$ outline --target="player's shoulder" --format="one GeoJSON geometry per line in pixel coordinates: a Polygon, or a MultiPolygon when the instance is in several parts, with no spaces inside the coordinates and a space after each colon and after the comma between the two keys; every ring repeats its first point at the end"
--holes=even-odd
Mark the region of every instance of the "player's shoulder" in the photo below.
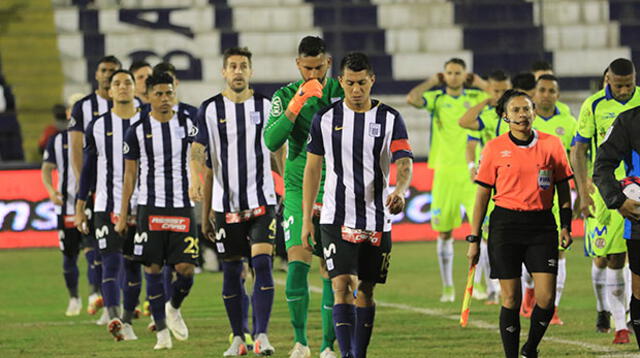
{"type": "Polygon", "coordinates": [[[473,88],[469,88],[464,90],[464,95],[469,98],[471,99],[475,99],[483,97],[487,95],[485,91],[473,88]]]}
{"type": "Polygon", "coordinates": [[[620,123],[625,125],[629,125],[636,122],[640,119],[640,106],[637,106],[630,109],[628,109],[622,112],[618,115],[617,119],[620,123]]]}
{"type": "Polygon", "coordinates": [[[259,92],[254,92],[253,97],[255,101],[263,101],[265,100],[270,101],[271,99],[267,96],[259,92]]]}
{"type": "Polygon", "coordinates": [[[399,111],[389,105],[386,104],[380,101],[375,100],[373,100],[378,102],[377,105],[379,111],[384,111],[391,114],[396,118],[401,117],[399,111]]]}
{"type": "Polygon", "coordinates": [[[87,126],[87,130],[92,129],[96,126],[96,124],[102,123],[109,118],[111,118],[111,111],[107,111],[99,115],[91,120],[87,126]]]}
{"type": "Polygon", "coordinates": [[[222,93],[219,93],[205,100],[201,103],[200,107],[202,110],[206,110],[207,107],[213,103],[223,98],[222,93]]]}
{"type": "Polygon", "coordinates": [[[423,91],[423,96],[429,95],[432,96],[441,96],[446,94],[446,89],[443,87],[436,87],[438,88],[433,88],[424,92],[423,91]]]}
{"type": "Polygon", "coordinates": [[[299,81],[291,82],[281,87],[273,93],[273,98],[279,97],[282,97],[287,98],[293,96],[297,90],[303,82],[302,80],[297,80],[299,81]]]}
{"type": "Polygon", "coordinates": [[[585,99],[584,104],[588,104],[590,105],[597,101],[601,101],[607,98],[606,88],[604,88],[594,93],[585,99]]]}
{"type": "Polygon", "coordinates": [[[343,105],[344,101],[345,100],[341,99],[334,102],[333,102],[325,107],[321,108],[320,110],[316,112],[315,116],[320,118],[322,117],[329,112],[333,110],[341,110],[343,105]]]}
{"type": "Polygon", "coordinates": [[[543,144],[546,145],[554,146],[558,145],[562,146],[562,144],[561,139],[557,136],[553,134],[545,133],[541,131],[537,130],[536,132],[538,137],[538,141],[543,144]]]}

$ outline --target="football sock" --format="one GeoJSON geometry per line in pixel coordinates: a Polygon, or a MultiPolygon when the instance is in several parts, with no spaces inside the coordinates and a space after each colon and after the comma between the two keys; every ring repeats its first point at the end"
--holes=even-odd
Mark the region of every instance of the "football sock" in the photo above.
{"type": "Polygon", "coordinates": [[[333,311],[334,297],[331,280],[327,278],[322,278],[323,284],[321,305],[322,327],[323,334],[322,339],[321,352],[328,348],[333,349],[333,345],[336,338],[335,334],[333,318],[333,311]]]}
{"type": "Polygon", "coordinates": [[[77,264],[77,256],[71,256],[63,255],[63,274],[65,281],[66,286],[69,293],[70,297],[77,298],[78,296],[78,282],[79,272],[77,264]]]}
{"type": "Polygon", "coordinates": [[[222,263],[223,269],[223,286],[222,293],[225,306],[232,331],[234,336],[244,337],[242,322],[242,283],[241,274],[243,269],[243,265],[242,261],[226,261],[222,263]]]}
{"type": "Polygon", "coordinates": [[[453,259],[454,255],[453,246],[453,239],[451,238],[444,240],[438,237],[437,242],[437,250],[438,260],[440,268],[440,272],[443,286],[453,286],[453,259]]]}
{"type": "Polygon", "coordinates": [[[249,309],[253,301],[253,297],[249,297],[248,293],[246,292],[245,285],[246,280],[243,277],[241,280],[241,292],[242,300],[241,298],[242,308],[242,329],[244,333],[250,332],[249,325],[249,309]]]}
{"type": "Polygon", "coordinates": [[[255,272],[255,279],[253,293],[253,310],[255,313],[255,320],[254,325],[256,334],[267,333],[270,316],[274,298],[274,283],[272,275],[272,257],[266,254],[262,254],[252,257],[252,266],[255,272]]]}
{"type": "Polygon", "coordinates": [[[342,356],[343,357],[351,357],[353,353],[352,350],[352,342],[351,342],[354,332],[356,317],[356,310],[354,305],[350,304],[335,304],[333,307],[333,319],[335,326],[335,332],[342,356]]]}
{"type": "Polygon", "coordinates": [[[637,343],[640,349],[640,301],[636,297],[632,295],[630,302],[630,312],[633,330],[636,337],[637,343]]]}
{"type": "Polygon", "coordinates": [[[170,301],[175,290],[173,286],[175,282],[174,274],[175,276],[175,270],[170,265],[165,265],[162,270],[163,285],[164,291],[164,296],[166,301],[170,301]]]}
{"type": "Polygon", "coordinates": [[[113,315],[114,313],[111,308],[120,306],[120,288],[118,284],[118,275],[120,271],[121,257],[120,253],[104,253],[102,263],[103,269],[102,286],[104,305],[109,311],[110,318],[112,319],[118,317],[113,315]]]}
{"type": "Polygon", "coordinates": [[[536,305],[533,310],[531,317],[531,321],[527,343],[527,347],[529,351],[536,351],[539,344],[542,339],[553,316],[554,312],[554,307],[547,309],[543,309],[537,305],[536,305]]]}
{"type": "Polygon", "coordinates": [[[510,358],[515,358],[519,357],[519,346],[520,328],[519,311],[501,307],[499,320],[500,332],[502,340],[505,357],[510,358]]]}
{"type": "Polygon", "coordinates": [[[623,269],[615,269],[607,268],[606,271],[608,299],[611,313],[615,323],[615,330],[618,331],[623,329],[627,329],[626,322],[626,309],[624,283],[624,274],[623,269]]]}
{"type": "Polygon", "coordinates": [[[131,323],[131,318],[139,301],[139,298],[142,286],[141,267],[140,263],[130,260],[125,258],[124,262],[125,282],[123,289],[123,322],[127,323],[131,323]]]}
{"type": "Polygon", "coordinates": [[[155,274],[145,273],[145,277],[147,282],[146,287],[148,302],[149,300],[152,315],[156,326],[156,331],[160,331],[166,328],[166,322],[165,303],[163,281],[162,273],[155,274]]]}
{"type": "Polygon", "coordinates": [[[96,249],[92,249],[85,252],[85,256],[87,263],[87,278],[89,285],[90,294],[100,294],[99,287],[97,283],[95,259],[95,255],[96,249]]]}
{"type": "Polygon", "coordinates": [[[556,287],[555,306],[558,307],[560,302],[561,298],[563,292],[566,279],[566,258],[562,258],[558,260],[558,270],[556,282],[556,287]]]}
{"type": "Polygon", "coordinates": [[[98,294],[102,295],[102,283],[103,269],[102,262],[103,258],[102,255],[100,251],[96,249],[95,251],[94,249],[94,274],[96,279],[97,291],[98,294]]]}
{"type": "Polygon", "coordinates": [[[598,268],[593,262],[592,264],[591,277],[596,300],[597,310],[599,312],[606,311],[610,310],[607,297],[607,287],[606,268],[598,268]]]}
{"type": "MultiPolygon", "coordinates": [[[[625,289],[625,302],[630,302],[631,300],[632,294],[631,273],[628,263],[627,262],[623,268],[624,273],[625,289]]],[[[629,307],[628,306],[627,309],[627,313],[629,309],[629,307]]]]}
{"type": "Polygon", "coordinates": [[[183,275],[175,271],[176,280],[173,284],[173,293],[170,300],[172,307],[177,309],[181,307],[183,301],[189,294],[190,290],[193,285],[194,281],[194,277],[191,275],[183,275]]]}
{"type": "Polygon", "coordinates": [[[285,293],[290,315],[291,323],[294,329],[294,340],[305,346],[308,345],[306,332],[307,316],[309,301],[308,273],[310,268],[309,264],[299,261],[293,261],[288,264],[288,269],[285,293]]]}
{"type": "Polygon", "coordinates": [[[372,334],[375,316],[375,305],[370,307],[356,307],[356,314],[355,337],[355,343],[354,348],[355,358],[365,358],[367,350],[372,334]]]}

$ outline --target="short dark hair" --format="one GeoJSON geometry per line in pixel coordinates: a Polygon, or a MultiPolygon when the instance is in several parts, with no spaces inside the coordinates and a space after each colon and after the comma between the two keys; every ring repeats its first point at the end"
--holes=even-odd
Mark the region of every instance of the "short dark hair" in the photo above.
{"type": "Polygon", "coordinates": [[[111,83],[117,74],[124,73],[130,76],[131,78],[134,82],[135,84],[135,79],[133,74],[129,71],[124,69],[119,69],[115,71],[114,71],[109,78],[109,83],[111,83]]]}
{"type": "Polygon", "coordinates": [[[168,62],[160,62],[153,67],[153,73],[156,74],[164,73],[168,72],[172,74],[174,76],[176,76],[176,69],[174,65],[168,62]]]}
{"type": "Polygon", "coordinates": [[[171,75],[167,73],[168,71],[164,72],[155,72],[150,76],[146,79],[145,83],[147,88],[147,91],[150,91],[153,87],[153,86],[161,84],[174,84],[174,79],[171,75]]]}
{"type": "Polygon", "coordinates": [[[111,63],[115,64],[120,68],[122,68],[122,65],[119,59],[116,57],[112,55],[108,55],[103,57],[97,63],[98,66],[103,63],[111,63]]]}
{"type": "Polygon", "coordinates": [[[501,70],[495,70],[489,74],[488,79],[491,80],[498,82],[502,81],[506,81],[510,79],[509,78],[505,72],[501,70]]]}
{"type": "Polygon", "coordinates": [[[558,78],[553,75],[547,74],[543,74],[545,75],[541,75],[538,79],[537,82],[540,82],[541,80],[545,80],[558,82],[558,78]]]}
{"type": "Polygon", "coordinates": [[[524,92],[518,90],[512,89],[508,89],[502,96],[498,101],[496,107],[496,113],[498,114],[499,118],[503,118],[506,111],[507,106],[509,102],[512,98],[523,96],[530,100],[533,104],[531,97],[524,92]]]}
{"type": "Polygon", "coordinates": [[[248,48],[246,47],[233,47],[226,49],[223,54],[223,67],[226,67],[228,58],[232,56],[242,56],[246,57],[249,61],[249,65],[251,65],[252,58],[252,54],[248,48]]]}
{"type": "Polygon", "coordinates": [[[635,73],[635,69],[634,65],[629,59],[619,58],[610,63],[608,68],[612,74],[620,76],[626,76],[635,73]]]}
{"type": "Polygon", "coordinates": [[[139,69],[145,67],[150,67],[151,69],[151,65],[147,62],[143,60],[139,60],[139,61],[133,61],[129,68],[129,71],[133,73],[137,71],[139,69]]]}
{"type": "Polygon", "coordinates": [[[327,52],[325,43],[323,39],[317,36],[305,36],[300,42],[298,48],[298,55],[302,57],[311,56],[309,57],[314,57],[327,52]]]}
{"type": "Polygon", "coordinates": [[[551,64],[547,61],[542,60],[538,60],[538,61],[533,62],[531,66],[531,70],[532,72],[543,71],[549,71],[549,70],[553,71],[551,64]]]}
{"type": "Polygon", "coordinates": [[[344,73],[344,70],[348,68],[352,71],[357,72],[361,71],[366,70],[369,75],[373,74],[373,68],[371,64],[367,55],[361,52],[350,52],[343,58],[340,65],[341,73],[344,73]]]}
{"type": "Polygon", "coordinates": [[[444,65],[445,67],[449,64],[454,63],[452,64],[457,64],[461,66],[465,69],[466,69],[466,65],[465,61],[459,58],[452,58],[447,61],[446,61],[444,65]]]}
{"type": "Polygon", "coordinates": [[[518,74],[512,78],[512,84],[514,89],[526,91],[532,90],[536,86],[536,82],[535,77],[533,74],[527,72],[518,74]]]}

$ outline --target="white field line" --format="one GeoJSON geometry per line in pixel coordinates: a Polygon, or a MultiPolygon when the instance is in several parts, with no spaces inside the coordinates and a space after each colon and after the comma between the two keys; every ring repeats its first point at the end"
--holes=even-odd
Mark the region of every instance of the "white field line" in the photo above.
{"type": "MultiPolygon", "coordinates": [[[[595,352],[608,354],[601,357],[640,357],[640,355],[623,352],[613,349],[609,347],[582,341],[565,339],[553,337],[545,336],[543,340],[564,345],[570,345],[595,352]]],[[[407,311],[418,313],[424,315],[446,319],[458,322],[460,318],[459,315],[453,315],[448,312],[437,309],[421,308],[403,304],[392,303],[376,300],[377,306],[407,311]]],[[[490,330],[499,334],[499,328],[497,325],[476,319],[472,320],[470,319],[468,325],[472,327],[490,330]]],[[[322,288],[310,285],[310,291],[317,293],[322,293],[322,288]]],[[[275,282],[279,285],[284,286],[287,282],[276,278],[275,282]]],[[[631,342],[633,345],[635,342],[631,342]]]]}

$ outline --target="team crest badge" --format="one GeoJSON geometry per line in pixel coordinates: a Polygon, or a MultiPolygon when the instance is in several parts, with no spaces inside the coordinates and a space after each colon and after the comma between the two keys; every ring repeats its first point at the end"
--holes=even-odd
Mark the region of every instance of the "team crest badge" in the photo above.
{"type": "Polygon", "coordinates": [[[123,144],[123,154],[128,154],[130,150],[130,149],[127,143],[125,141],[123,144]]]}
{"type": "Polygon", "coordinates": [[[195,126],[191,126],[189,129],[188,136],[191,137],[195,137],[198,133],[198,128],[195,126]]]}
{"type": "Polygon", "coordinates": [[[543,169],[539,170],[538,180],[538,184],[539,186],[542,190],[546,190],[550,188],[551,186],[551,170],[550,170],[543,169]]]}
{"type": "Polygon", "coordinates": [[[565,133],[566,132],[564,128],[562,127],[557,127],[555,131],[558,136],[563,136],[565,133]]]}
{"type": "Polygon", "coordinates": [[[260,112],[250,112],[250,116],[251,122],[255,125],[259,125],[261,122],[261,117],[260,112]]]}
{"type": "Polygon", "coordinates": [[[381,133],[381,124],[377,123],[370,123],[369,128],[369,135],[372,137],[380,137],[381,133]]]}
{"type": "Polygon", "coordinates": [[[594,245],[599,249],[603,249],[605,246],[606,242],[604,238],[600,237],[596,239],[594,245]]]}
{"type": "Polygon", "coordinates": [[[71,117],[69,123],[68,127],[74,127],[77,123],[76,119],[73,117],[71,117]]]}
{"type": "Polygon", "coordinates": [[[471,105],[469,102],[465,101],[464,104],[463,104],[466,109],[468,109],[472,106],[471,105]]]}

